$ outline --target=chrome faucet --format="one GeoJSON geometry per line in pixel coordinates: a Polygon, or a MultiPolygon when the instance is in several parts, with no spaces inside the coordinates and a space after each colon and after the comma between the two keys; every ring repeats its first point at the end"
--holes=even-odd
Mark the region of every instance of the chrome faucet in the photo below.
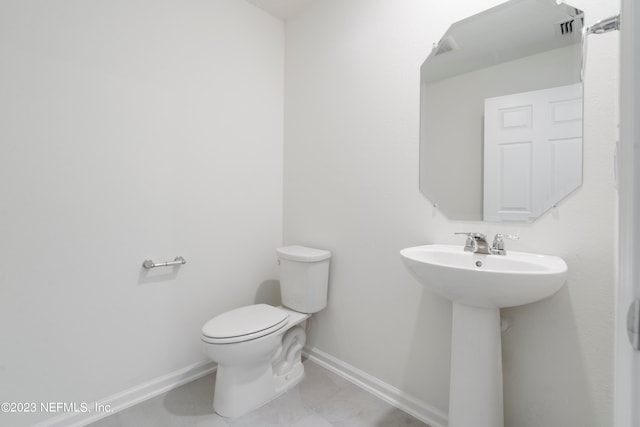
{"type": "Polygon", "coordinates": [[[491,253],[486,239],[486,235],[476,232],[457,232],[453,234],[460,235],[466,235],[467,239],[464,248],[465,251],[476,253],[487,254],[491,253]]]}
{"type": "Polygon", "coordinates": [[[464,250],[470,252],[482,254],[506,255],[506,251],[504,247],[504,239],[516,240],[520,238],[516,235],[504,234],[499,233],[495,235],[491,248],[489,246],[485,234],[474,232],[456,232],[455,235],[466,235],[467,239],[465,243],[464,250]]]}

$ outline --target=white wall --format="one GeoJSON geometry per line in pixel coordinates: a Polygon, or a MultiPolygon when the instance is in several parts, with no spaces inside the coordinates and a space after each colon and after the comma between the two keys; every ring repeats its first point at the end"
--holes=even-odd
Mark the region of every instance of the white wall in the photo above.
{"type": "MultiPolygon", "coordinates": [[[[401,264],[398,252],[403,247],[433,243],[464,243],[453,231],[511,232],[521,234],[521,241],[507,243],[511,249],[560,255],[568,262],[570,274],[567,284],[553,299],[502,312],[513,324],[503,335],[506,427],[579,426],[612,426],[613,271],[614,213],[613,152],[616,125],[617,33],[590,37],[585,90],[584,185],[556,208],[531,225],[514,226],[450,221],[428,203],[418,190],[419,66],[451,23],[500,2],[496,0],[443,2],[363,0],[323,0],[307,13],[286,23],[284,243],[300,243],[333,250],[329,307],[318,315],[309,344],[362,370],[445,412],[448,406],[451,309],[448,302],[422,289],[401,264]]],[[[586,25],[617,13],[617,1],[577,0],[571,4],[586,11],[586,25]]]]}
{"type": "MultiPolygon", "coordinates": [[[[275,249],[282,241],[282,158],[284,29],[282,22],[247,3],[235,0],[106,0],[3,0],[0,4],[0,330],[0,402],[92,402],[202,360],[198,331],[206,320],[227,309],[254,302],[257,293],[265,294],[263,282],[276,276],[275,249]],[[145,258],[162,261],[182,254],[189,262],[179,269],[143,270],[140,265],[145,258]]],[[[40,413],[33,415],[0,415],[1,425],[28,426],[48,416],[40,413]]]]}

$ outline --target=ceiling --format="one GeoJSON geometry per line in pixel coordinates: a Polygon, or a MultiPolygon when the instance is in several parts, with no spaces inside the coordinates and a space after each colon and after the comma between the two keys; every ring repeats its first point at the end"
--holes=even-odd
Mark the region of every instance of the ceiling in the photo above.
{"type": "Polygon", "coordinates": [[[286,20],[301,12],[303,10],[309,7],[315,0],[246,0],[249,2],[277,17],[281,19],[286,20]]]}

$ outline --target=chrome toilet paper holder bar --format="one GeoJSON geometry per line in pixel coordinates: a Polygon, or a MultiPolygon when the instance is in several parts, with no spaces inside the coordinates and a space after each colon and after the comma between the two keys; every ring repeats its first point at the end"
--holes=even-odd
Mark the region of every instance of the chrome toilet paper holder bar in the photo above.
{"type": "Polygon", "coordinates": [[[146,269],[150,269],[158,267],[166,267],[175,266],[179,265],[186,264],[186,260],[181,256],[177,256],[174,260],[174,261],[163,262],[159,263],[154,263],[152,260],[148,259],[144,261],[142,265],[146,269]]]}

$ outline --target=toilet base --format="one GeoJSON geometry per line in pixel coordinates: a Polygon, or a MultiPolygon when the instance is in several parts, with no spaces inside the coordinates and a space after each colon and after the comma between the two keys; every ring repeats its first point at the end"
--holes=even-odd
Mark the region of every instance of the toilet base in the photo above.
{"type": "Polygon", "coordinates": [[[286,380],[274,376],[270,365],[266,368],[258,367],[238,369],[222,367],[218,369],[216,380],[213,403],[213,409],[219,415],[232,418],[239,417],[259,408],[292,388],[300,382],[304,376],[304,369],[301,363],[297,374],[289,375],[290,379],[286,380]]]}
{"type": "Polygon", "coordinates": [[[258,367],[238,369],[219,367],[216,376],[213,404],[214,411],[221,416],[232,418],[239,417],[259,408],[293,388],[304,378],[304,365],[300,362],[287,374],[279,377],[274,376],[270,365],[266,368],[258,367]]]}
{"type": "Polygon", "coordinates": [[[236,418],[246,414],[264,405],[297,385],[304,378],[304,368],[301,358],[301,353],[306,336],[303,327],[298,325],[287,330],[283,337],[272,337],[281,341],[281,345],[275,348],[273,356],[262,360],[267,361],[250,365],[218,365],[214,392],[213,407],[214,411],[224,417],[236,418]]]}
{"type": "Polygon", "coordinates": [[[304,377],[304,366],[300,360],[292,367],[291,371],[286,374],[278,376],[274,376],[276,395],[273,397],[275,398],[296,386],[304,377]]]}

